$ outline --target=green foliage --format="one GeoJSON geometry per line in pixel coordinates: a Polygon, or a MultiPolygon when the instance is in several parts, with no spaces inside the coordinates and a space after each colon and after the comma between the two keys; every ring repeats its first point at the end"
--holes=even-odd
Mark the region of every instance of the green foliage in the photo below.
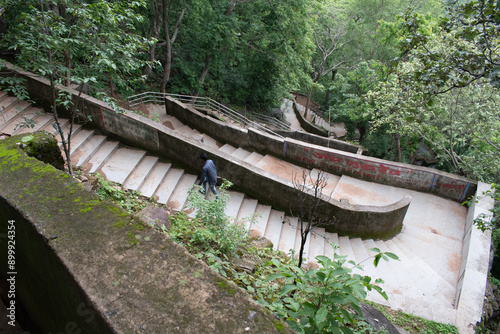
{"type": "Polygon", "coordinates": [[[195,210],[196,214],[194,219],[190,219],[185,213],[180,213],[172,218],[172,225],[169,233],[173,240],[183,244],[194,253],[205,252],[219,256],[229,255],[236,251],[247,238],[247,232],[243,226],[237,224],[233,224],[230,217],[225,214],[226,203],[229,197],[226,190],[232,184],[225,179],[219,190],[218,198],[211,200],[205,199],[205,196],[200,193],[202,187],[195,185],[189,191],[187,208],[195,210]]]}
{"type": "Polygon", "coordinates": [[[95,174],[98,182],[95,192],[99,198],[99,199],[112,201],[129,213],[138,212],[147,206],[156,203],[152,199],[142,196],[139,192],[132,190],[127,190],[121,185],[117,183],[109,181],[98,173],[95,174]]]}
{"type": "MultiPolygon", "coordinates": [[[[492,230],[498,227],[498,221],[500,214],[500,184],[492,183],[490,189],[477,197],[473,202],[478,203],[479,199],[483,197],[490,197],[494,203],[494,207],[487,213],[480,213],[476,219],[474,220],[474,224],[482,231],[492,230]]],[[[469,199],[469,200],[463,203],[463,205],[471,206],[473,199],[469,199]]]]}
{"type": "MultiPolygon", "coordinates": [[[[11,93],[19,99],[26,101],[31,101],[27,90],[25,86],[26,81],[24,78],[10,77],[0,77],[0,90],[11,93]]],[[[1,61],[0,64],[1,66],[1,61]]]]}
{"type": "MultiPolygon", "coordinates": [[[[264,293],[259,294],[259,302],[269,308],[280,317],[285,318],[291,327],[301,333],[339,333],[340,329],[344,333],[353,333],[352,327],[356,327],[362,319],[362,312],[359,306],[359,301],[365,299],[368,291],[375,290],[387,300],[387,295],[378,284],[383,283],[382,279],[372,282],[372,278],[353,273],[353,269],[362,269],[360,265],[349,260],[350,267],[345,266],[347,257],[335,254],[333,259],[323,256],[316,257],[320,268],[307,270],[297,267],[293,260],[289,263],[282,263],[274,259],[270,261],[276,268],[276,272],[266,277],[262,282],[267,283],[272,282],[271,288],[267,287],[264,293]]],[[[381,259],[387,260],[391,258],[396,259],[399,257],[391,253],[377,253],[374,262],[376,266],[381,259]]],[[[336,250],[336,245],[332,244],[336,250]]]]}
{"type": "Polygon", "coordinates": [[[113,87],[124,88],[141,77],[137,71],[146,63],[140,59],[140,50],[144,50],[152,42],[137,35],[133,26],[133,22],[139,22],[142,18],[136,12],[137,8],[145,4],[141,1],[113,1],[91,1],[70,0],[59,3],[58,10],[42,2],[43,8],[38,1],[27,1],[9,0],[5,7],[5,16],[8,22],[8,34],[2,42],[8,47],[16,51],[16,62],[25,69],[67,84],[71,81],[78,83],[90,81],[103,87],[108,83],[113,96],[113,87]]]}
{"type": "Polygon", "coordinates": [[[400,327],[410,333],[421,334],[421,333],[430,334],[459,334],[458,329],[453,325],[440,323],[432,321],[416,316],[398,311],[393,310],[388,307],[383,306],[372,303],[369,303],[379,310],[387,317],[390,322],[399,327],[400,327]]]}

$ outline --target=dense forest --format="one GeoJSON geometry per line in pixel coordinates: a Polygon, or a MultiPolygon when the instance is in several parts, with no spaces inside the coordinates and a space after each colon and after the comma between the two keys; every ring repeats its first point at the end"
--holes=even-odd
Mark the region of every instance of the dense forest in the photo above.
{"type": "Polygon", "coordinates": [[[438,168],[488,182],[498,182],[500,175],[500,0],[465,1],[413,0],[61,0],[4,0],[2,11],[2,56],[25,69],[48,77],[65,85],[85,83],[91,95],[110,101],[148,90],[210,97],[238,108],[268,113],[293,92],[306,94],[321,104],[326,119],[345,123],[348,130],[347,140],[360,141],[372,156],[408,163],[421,144],[425,144],[435,153],[438,168]]]}

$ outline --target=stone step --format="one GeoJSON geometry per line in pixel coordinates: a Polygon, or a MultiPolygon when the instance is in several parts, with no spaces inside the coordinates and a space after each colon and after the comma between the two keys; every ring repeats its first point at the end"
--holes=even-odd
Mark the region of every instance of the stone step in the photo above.
{"type": "MultiPolygon", "coordinates": [[[[377,271],[373,264],[373,260],[370,256],[369,252],[365,245],[364,241],[359,238],[350,239],[351,244],[354,254],[356,260],[355,261],[362,269],[354,269],[353,272],[363,276],[368,276],[372,278],[371,284],[375,284],[376,279],[379,278],[377,271]]],[[[384,297],[377,292],[373,291],[368,294],[371,300],[384,305],[388,305],[384,297]]]]}
{"type": "Polygon", "coordinates": [[[312,265],[316,262],[316,257],[320,255],[324,255],[325,232],[324,228],[313,227],[309,235],[310,243],[309,241],[308,263],[312,265]]]}
{"type": "Polygon", "coordinates": [[[325,233],[324,246],[324,255],[331,259],[334,259],[334,253],[340,254],[338,249],[336,250],[332,247],[331,243],[334,243],[338,248],[339,244],[339,238],[337,234],[338,233],[333,233],[327,232],[325,233]]]}
{"type": "Polygon", "coordinates": [[[217,149],[221,146],[223,146],[220,143],[211,137],[205,134],[202,134],[202,140],[200,141],[206,145],[217,149]]]}
{"type": "Polygon", "coordinates": [[[2,90],[0,90],[0,101],[1,101],[8,96],[8,92],[6,92],[2,90]]]}
{"type": "Polygon", "coordinates": [[[356,264],[360,264],[362,263],[363,265],[367,263],[370,257],[366,248],[363,242],[364,241],[359,238],[350,238],[351,247],[352,247],[355,259],[356,264]]]}
{"type": "Polygon", "coordinates": [[[339,236],[339,254],[345,256],[347,256],[346,260],[349,261],[356,261],[353,249],[349,238],[344,236],[339,236]]]}
{"type": "Polygon", "coordinates": [[[171,163],[157,163],[153,168],[145,180],[143,184],[139,190],[142,194],[144,196],[148,197],[152,197],[155,192],[164,179],[168,171],[171,167],[171,163]]]}
{"type": "Polygon", "coordinates": [[[11,108],[20,101],[16,97],[12,96],[6,96],[5,98],[0,101],[0,109],[3,113],[6,110],[11,108]]]}
{"type": "MultiPolygon", "coordinates": [[[[3,123],[5,123],[19,115],[31,109],[30,112],[34,110],[40,111],[41,113],[41,109],[33,107],[30,103],[23,101],[16,101],[5,108],[3,109],[0,108],[0,128],[3,123]]],[[[22,119],[19,119],[18,123],[22,122],[22,119]]]]}
{"type": "MultiPolygon", "coordinates": [[[[391,259],[388,261],[380,260],[376,269],[377,275],[375,276],[384,280],[384,284],[382,286],[384,290],[388,294],[390,306],[394,309],[398,309],[399,308],[404,309],[406,305],[406,298],[408,297],[414,300],[424,300],[424,297],[421,291],[417,289],[411,277],[407,277],[400,261],[391,259]]],[[[375,241],[371,240],[370,248],[377,248],[382,252],[389,252],[397,254],[391,249],[381,240],[377,240],[375,241]]]]}
{"type": "Polygon", "coordinates": [[[423,294],[428,301],[435,299],[440,302],[447,303],[451,308],[454,302],[455,289],[452,287],[433,270],[417,257],[411,254],[412,252],[400,241],[396,237],[386,242],[387,245],[391,245],[390,248],[399,250],[395,253],[400,257],[402,267],[405,271],[406,276],[411,276],[416,288],[423,294]]]}
{"type": "Polygon", "coordinates": [[[226,144],[219,148],[219,151],[226,153],[230,155],[235,151],[236,151],[236,148],[231,145],[227,144],[226,144]]]}
{"type": "Polygon", "coordinates": [[[189,194],[188,193],[195,183],[197,179],[197,175],[188,174],[184,174],[181,178],[179,182],[171,196],[170,200],[166,203],[168,207],[175,211],[181,211],[185,205],[189,194]]]}
{"type": "Polygon", "coordinates": [[[320,173],[321,172],[321,177],[326,181],[327,185],[323,188],[323,194],[329,197],[333,197],[332,195],[334,192],[336,187],[340,180],[340,176],[338,176],[315,168],[311,170],[311,177],[314,183],[318,178],[320,173]]]}
{"type": "Polygon", "coordinates": [[[286,254],[290,254],[290,250],[294,249],[295,243],[295,239],[297,235],[297,226],[298,218],[289,216],[285,216],[283,225],[282,226],[280,238],[278,244],[278,249],[286,254]]]}
{"type": "Polygon", "coordinates": [[[22,128],[18,128],[13,134],[14,135],[21,134],[29,132],[33,132],[38,131],[43,128],[46,124],[51,122],[54,118],[50,115],[45,115],[47,114],[40,115],[36,113],[34,119],[35,123],[33,127],[31,128],[25,128],[27,127],[22,128]]]}
{"type": "Polygon", "coordinates": [[[235,221],[244,199],[244,194],[239,192],[231,191],[226,191],[229,196],[229,197],[226,203],[225,214],[229,217],[230,217],[233,222],[235,221]]]}
{"type": "Polygon", "coordinates": [[[270,155],[265,155],[255,166],[275,175],[291,181],[295,178],[298,178],[298,182],[302,182],[302,176],[304,171],[308,175],[309,171],[306,169],[280,159],[270,155]]]}
{"type": "MultiPolygon", "coordinates": [[[[13,112],[9,113],[9,119],[4,123],[0,127],[0,132],[5,133],[10,135],[14,135],[18,131],[24,130],[25,128],[19,126],[25,121],[24,118],[31,120],[36,118],[38,114],[37,111],[39,109],[32,108],[28,108],[27,110],[21,113],[12,116],[13,112]]],[[[29,133],[31,129],[27,129],[29,133]]]]}
{"type": "Polygon", "coordinates": [[[256,199],[244,198],[236,218],[236,223],[242,225],[248,230],[251,228],[250,224],[252,223],[253,219],[258,202],[256,199]]]}
{"type": "MultiPolygon", "coordinates": [[[[67,139],[71,136],[75,136],[82,127],[80,124],[73,124],[73,125],[72,129],[71,126],[70,122],[68,122],[63,125],[61,125],[61,127],[63,131],[63,135],[67,143],[67,139]],[[71,127],[71,133],[69,133],[70,129],[71,127]]],[[[59,133],[58,132],[55,136],[56,140],[59,142],[59,146],[62,147],[62,142],[61,137],[59,133]]]]}
{"type": "Polygon", "coordinates": [[[259,162],[264,158],[264,156],[256,152],[252,152],[248,157],[244,159],[244,161],[252,165],[256,165],[259,162]]]}
{"type": "Polygon", "coordinates": [[[71,141],[70,153],[72,154],[75,152],[82,146],[93,136],[94,132],[93,130],[89,130],[81,129],[76,135],[72,136],[71,141]]]}
{"type": "MultiPolygon", "coordinates": [[[[448,322],[447,317],[455,313],[452,303],[445,297],[446,289],[433,281],[434,274],[417,260],[414,262],[407,258],[405,254],[407,250],[401,251],[407,247],[399,242],[394,242],[396,238],[384,241],[377,241],[377,244],[381,243],[386,245],[391,252],[399,256],[401,262],[394,262],[401,265],[399,266],[392,265],[392,270],[404,290],[404,304],[399,306],[402,309],[407,313],[411,313],[420,317],[445,323],[454,323],[454,320],[448,322]],[[437,318],[434,314],[438,315],[437,318]]],[[[398,307],[396,303],[390,307],[398,307]]],[[[383,246],[379,248],[383,251],[383,246]]]]}
{"type": "Polygon", "coordinates": [[[75,151],[71,155],[72,164],[76,166],[82,166],[98,149],[106,140],[106,136],[100,135],[94,135],[75,151]]]}
{"type": "Polygon", "coordinates": [[[187,136],[192,135],[190,134],[195,134],[197,131],[194,130],[190,127],[186,125],[184,125],[184,126],[178,129],[175,130],[178,132],[184,134],[187,136]]]}
{"type": "MultiPolygon", "coordinates": [[[[302,240],[300,228],[300,221],[297,226],[298,226],[296,233],[295,243],[294,248],[297,259],[299,256],[301,245],[302,240]]],[[[303,264],[307,263],[309,258],[310,242],[311,238],[307,237],[305,241],[305,242],[303,250],[303,264]]]]}
{"type": "Polygon", "coordinates": [[[167,127],[173,130],[177,130],[185,126],[185,124],[180,121],[176,118],[172,116],[168,115],[162,115],[160,118],[161,123],[167,127]]]}
{"type": "Polygon", "coordinates": [[[100,173],[109,180],[115,182],[122,184],[142,159],[146,153],[145,151],[131,148],[121,147],[116,150],[111,154],[109,158],[101,167],[98,171],[100,173]]]}
{"type": "MultiPolygon", "coordinates": [[[[397,237],[407,245],[412,245],[412,249],[413,253],[426,263],[444,279],[453,286],[455,286],[458,280],[458,276],[461,264],[462,254],[461,255],[462,243],[445,237],[428,232],[427,238],[413,231],[415,233],[402,233],[397,237]],[[440,270],[443,268],[448,268],[448,270],[440,270]]],[[[406,232],[417,229],[414,227],[406,227],[405,225],[406,232]]]]}
{"type": "Polygon", "coordinates": [[[179,182],[184,173],[184,170],[175,168],[170,168],[167,173],[163,181],[158,188],[154,194],[158,199],[158,203],[166,204],[170,198],[172,194],[179,182]]]}
{"type": "Polygon", "coordinates": [[[119,142],[111,141],[105,141],[97,150],[81,167],[86,170],[90,173],[96,172],[107,160],[110,156],[119,146],[119,142]]]}
{"type": "Polygon", "coordinates": [[[232,156],[238,159],[243,160],[249,156],[252,153],[242,148],[238,148],[237,150],[232,153],[232,156]]]}
{"type": "Polygon", "coordinates": [[[157,163],[159,159],[153,156],[145,156],[131,174],[128,176],[123,185],[127,189],[135,190],[135,191],[139,190],[142,185],[157,163]]]}
{"type": "Polygon", "coordinates": [[[267,224],[271,211],[271,207],[266,205],[261,204],[259,203],[256,208],[255,213],[256,211],[255,220],[255,224],[252,225],[250,231],[250,235],[253,237],[264,237],[265,232],[267,224]]]}
{"type": "MultiPolygon", "coordinates": [[[[42,131],[46,131],[49,133],[53,134],[54,136],[57,135],[58,131],[57,130],[54,126],[55,124],[55,120],[51,121],[53,122],[49,122],[44,125],[40,130],[42,131]]],[[[60,124],[63,129],[65,125],[69,123],[69,121],[70,120],[62,118],[64,119],[59,119],[60,124]]]]}
{"type": "Polygon", "coordinates": [[[285,214],[283,212],[272,209],[267,223],[266,229],[264,233],[264,237],[269,240],[273,243],[273,249],[277,251],[281,233],[281,232],[285,214]]]}

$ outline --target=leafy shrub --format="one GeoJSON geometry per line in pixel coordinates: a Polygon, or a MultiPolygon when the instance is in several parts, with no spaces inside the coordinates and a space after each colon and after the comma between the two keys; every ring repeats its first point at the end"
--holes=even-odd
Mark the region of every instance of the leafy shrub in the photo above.
{"type": "Polygon", "coordinates": [[[231,186],[230,181],[225,180],[219,190],[218,198],[209,200],[202,195],[200,186],[194,185],[189,191],[187,208],[195,210],[196,214],[194,219],[189,219],[185,213],[181,213],[172,219],[172,226],[170,232],[171,237],[175,240],[187,246],[193,253],[206,252],[210,252],[217,255],[227,255],[235,252],[247,237],[248,234],[244,227],[231,222],[231,217],[227,216],[225,212],[226,204],[229,196],[225,190],[231,186]]]}
{"type": "MultiPolygon", "coordinates": [[[[341,333],[354,333],[352,329],[360,326],[362,312],[359,306],[359,301],[365,299],[368,291],[374,290],[378,292],[387,300],[387,294],[377,285],[384,282],[376,279],[373,283],[370,277],[352,273],[353,269],[362,267],[349,260],[350,267],[345,266],[347,257],[335,254],[333,259],[323,256],[315,257],[321,268],[305,270],[293,264],[284,265],[276,260],[272,262],[277,268],[276,272],[265,278],[263,282],[274,282],[275,289],[268,289],[267,293],[274,292],[260,299],[259,302],[269,308],[280,317],[285,318],[290,327],[301,333],[341,333]]],[[[393,253],[381,253],[377,249],[378,253],[375,257],[376,265],[380,259],[388,260],[388,257],[398,259],[393,253]]]]}

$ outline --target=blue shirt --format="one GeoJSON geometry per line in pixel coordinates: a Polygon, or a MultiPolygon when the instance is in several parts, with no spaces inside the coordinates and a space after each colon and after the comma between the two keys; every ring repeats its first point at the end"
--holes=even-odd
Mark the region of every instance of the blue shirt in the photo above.
{"type": "Polygon", "coordinates": [[[217,170],[215,165],[212,160],[207,160],[204,165],[202,169],[200,184],[206,180],[207,178],[210,185],[215,185],[217,181],[217,170]]]}

